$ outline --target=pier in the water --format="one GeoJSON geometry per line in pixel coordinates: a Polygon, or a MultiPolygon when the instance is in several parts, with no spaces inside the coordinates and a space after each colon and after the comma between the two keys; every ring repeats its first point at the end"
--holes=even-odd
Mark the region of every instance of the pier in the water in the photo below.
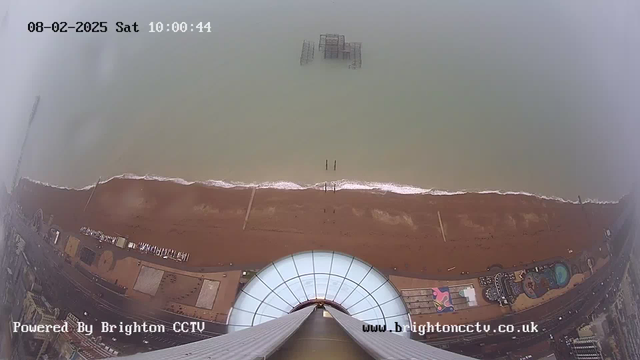
{"type": "Polygon", "coordinates": [[[315,48],[315,43],[311,41],[305,40],[303,42],[300,60],[300,65],[304,65],[309,63],[314,60],[315,48]]]}
{"type": "MultiPolygon", "coordinates": [[[[350,60],[350,64],[347,66],[351,69],[357,69],[362,67],[362,56],[361,54],[362,42],[346,42],[344,35],[338,34],[321,34],[320,36],[318,48],[324,59],[333,59],[350,60]]],[[[304,65],[310,63],[314,57],[315,43],[304,39],[300,61],[300,65],[304,65]]]]}

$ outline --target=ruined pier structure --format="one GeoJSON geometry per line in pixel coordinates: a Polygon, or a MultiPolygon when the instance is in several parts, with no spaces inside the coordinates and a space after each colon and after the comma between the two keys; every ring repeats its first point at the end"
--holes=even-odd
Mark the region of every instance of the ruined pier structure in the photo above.
{"type": "Polygon", "coordinates": [[[319,51],[324,54],[324,59],[344,59],[351,60],[350,68],[355,69],[360,68],[362,64],[361,51],[361,42],[345,42],[345,35],[335,34],[320,34],[319,51]]]}
{"type": "MultiPolygon", "coordinates": [[[[351,60],[348,68],[355,69],[361,68],[362,64],[361,49],[361,42],[345,42],[345,35],[335,34],[321,34],[319,42],[319,52],[323,54],[324,59],[336,59],[351,60]]],[[[300,63],[302,65],[306,64],[312,61],[314,56],[314,43],[308,40],[304,40],[301,54],[300,63]]]]}
{"type": "Polygon", "coordinates": [[[300,65],[304,65],[309,63],[309,62],[313,61],[314,57],[315,49],[315,43],[311,41],[305,40],[303,42],[301,56],[300,61],[300,65]]]}

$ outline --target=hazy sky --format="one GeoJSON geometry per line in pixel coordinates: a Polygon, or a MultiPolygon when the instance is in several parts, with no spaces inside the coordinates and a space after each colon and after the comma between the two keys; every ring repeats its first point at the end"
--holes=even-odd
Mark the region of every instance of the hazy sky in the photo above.
{"type": "Polygon", "coordinates": [[[423,188],[520,190],[572,198],[578,194],[612,200],[625,193],[640,171],[638,142],[640,105],[636,98],[640,91],[640,5],[632,1],[541,1],[524,4],[511,1],[326,1],[202,1],[185,3],[148,1],[14,1],[0,0],[0,16],[10,9],[0,34],[0,176],[10,184],[34,95],[43,96],[21,174],[61,185],[80,186],[92,183],[98,178],[128,172],[204,180],[209,179],[316,182],[324,180],[316,165],[328,157],[341,159],[342,178],[414,184],[423,188]],[[349,41],[363,41],[363,69],[351,72],[319,60],[304,69],[296,65],[302,38],[315,40],[320,32],[343,32],[349,41]],[[138,22],[146,33],[149,21],[182,21],[212,21],[212,34],[173,34],[129,36],[112,32],[115,21],[138,22]],[[110,21],[108,34],[29,34],[28,21],[64,21],[110,21]]]}

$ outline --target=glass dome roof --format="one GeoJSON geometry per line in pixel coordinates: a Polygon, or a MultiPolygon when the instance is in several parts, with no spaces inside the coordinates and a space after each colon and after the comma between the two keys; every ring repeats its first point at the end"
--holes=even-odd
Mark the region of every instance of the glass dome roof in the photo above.
{"type": "MultiPolygon", "coordinates": [[[[326,300],[328,304],[335,303],[353,317],[370,324],[386,325],[394,329],[396,322],[402,326],[410,324],[410,318],[402,297],[386,277],[370,265],[352,256],[328,251],[312,251],[299,253],[282,258],[264,268],[249,281],[238,296],[228,318],[228,331],[232,332],[260,324],[287,314],[303,303],[316,300],[326,300]]],[[[404,336],[409,336],[409,332],[401,332],[404,336]]]]}

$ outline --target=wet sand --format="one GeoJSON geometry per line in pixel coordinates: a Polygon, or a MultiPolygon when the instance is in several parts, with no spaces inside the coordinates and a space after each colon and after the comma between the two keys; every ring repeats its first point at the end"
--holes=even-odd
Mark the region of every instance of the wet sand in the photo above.
{"type": "Polygon", "coordinates": [[[339,191],[257,189],[246,227],[242,231],[252,191],[246,188],[225,189],[198,185],[182,185],[166,181],[115,179],[99,185],[87,209],[83,211],[92,190],[66,190],[38,184],[22,179],[17,198],[25,213],[30,215],[42,207],[45,221],[53,214],[53,223],[66,230],[77,231],[84,225],[110,234],[121,234],[136,242],[145,242],[191,253],[189,265],[196,267],[250,264],[263,265],[286,255],[305,250],[321,249],[344,252],[363,259],[381,270],[437,276],[447,275],[447,268],[456,267],[450,274],[463,271],[482,272],[490,265],[500,264],[506,268],[560,256],[570,259],[601,244],[604,231],[622,211],[624,199],[620,203],[580,205],[523,195],[473,194],[439,196],[433,195],[406,195],[345,190],[339,191]],[[445,232],[443,237],[438,216],[439,211],[445,232]]]}

